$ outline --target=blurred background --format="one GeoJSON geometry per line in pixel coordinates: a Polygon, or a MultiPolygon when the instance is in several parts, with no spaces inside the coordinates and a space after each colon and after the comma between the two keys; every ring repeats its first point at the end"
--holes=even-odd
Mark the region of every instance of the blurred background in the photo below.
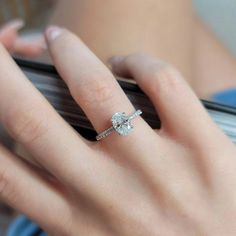
{"type": "Polygon", "coordinates": [[[43,27],[47,24],[49,17],[52,12],[52,8],[55,1],[53,0],[42,0],[38,1],[30,0],[2,0],[0,3],[0,23],[3,24],[13,19],[18,18],[24,19],[26,23],[26,25],[23,31],[32,30],[43,30],[43,27]]]}
{"type": "MultiPolygon", "coordinates": [[[[231,90],[235,92],[232,104],[236,106],[236,0],[181,0],[177,1],[171,0],[133,0],[127,1],[123,0],[117,1],[91,0],[72,0],[68,1],[62,0],[0,0],[0,37],[5,24],[15,19],[21,19],[26,23],[19,31],[19,37],[23,39],[25,43],[30,42],[41,36],[47,24],[57,24],[70,29],[80,36],[83,40],[100,59],[106,63],[109,57],[116,54],[126,54],[138,51],[143,51],[154,55],[175,65],[181,72],[200,98],[211,100],[216,98],[222,91],[231,90]]],[[[12,219],[19,214],[0,202],[0,236],[5,235],[5,231],[12,219]]],[[[38,60],[47,63],[51,63],[49,55],[44,47],[37,55],[27,57],[31,60],[38,60]]],[[[12,149],[12,145],[0,126],[0,138],[4,144],[12,149]]],[[[8,50],[16,56],[25,57],[27,53],[22,53],[18,46],[18,51],[8,50]]]]}

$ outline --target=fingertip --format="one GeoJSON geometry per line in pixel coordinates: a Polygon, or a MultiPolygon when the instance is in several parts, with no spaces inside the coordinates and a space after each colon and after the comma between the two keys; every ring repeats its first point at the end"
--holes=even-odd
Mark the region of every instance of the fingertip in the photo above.
{"type": "Polygon", "coordinates": [[[125,58],[125,56],[121,55],[117,55],[115,56],[114,56],[108,59],[108,63],[113,66],[114,65],[116,65],[122,62],[125,58]]]}
{"type": "Polygon", "coordinates": [[[113,73],[117,74],[118,76],[120,73],[120,68],[123,63],[121,63],[125,60],[125,56],[121,55],[117,55],[115,56],[114,56],[108,59],[108,63],[109,67],[113,73]]]}
{"type": "Polygon", "coordinates": [[[45,31],[45,36],[46,40],[48,43],[52,42],[60,36],[61,36],[64,30],[64,29],[58,26],[55,25],[51,25],[47,27],[45,31]]]}
{"type": "Polygon", "coordinates": [[[6,27],[13,29],[15,29],[17,31],[21,29],[25,26],[25,23],[23,19],[16,19],[9,21],[6,25],[6,27]]]}

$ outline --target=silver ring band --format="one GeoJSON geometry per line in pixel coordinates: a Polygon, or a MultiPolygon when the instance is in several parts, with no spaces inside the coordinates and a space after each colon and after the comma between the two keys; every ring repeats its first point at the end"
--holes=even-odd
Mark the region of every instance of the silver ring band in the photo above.
{"type": "Polygon", "coordinates": [[[96,137],[97,142],[98,141],[110,135],[113,131],[117,131],[118,134],[124,136],[128,135],[133,129],[131,122],[133,119],[141,115],[142,113],[142,111],[141,110],[137,110],[127,117],[124,112],[118,112],[113,115],[111,119],[112,125],[111,127],[98,134],[96,137]]]}

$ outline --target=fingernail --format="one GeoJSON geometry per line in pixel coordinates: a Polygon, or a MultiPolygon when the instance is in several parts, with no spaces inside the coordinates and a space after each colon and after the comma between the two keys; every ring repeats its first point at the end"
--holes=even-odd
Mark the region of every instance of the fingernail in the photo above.
{"type": "Polygon", "coordinates": [[[6,24],[6,27],[14,29],[18,31],[19,30],[24,27],[25,23],[22,19],[15,19],[11,21],[6,24]]]}
{"type": "Polygon", "coordinates": [[[63,29],[57,26],[49,26],[46,30],[46,36],[49,41],[52,41],[59,37],[62,33],[63,31],[63,29]]]}
{"type": "Polygon", "coordinates": [[[118,56],[114,56],[110,58],[109,57],[108,63],[112,65],[118,64],[124,60],[125,56],[119,55],[118,56]]]}

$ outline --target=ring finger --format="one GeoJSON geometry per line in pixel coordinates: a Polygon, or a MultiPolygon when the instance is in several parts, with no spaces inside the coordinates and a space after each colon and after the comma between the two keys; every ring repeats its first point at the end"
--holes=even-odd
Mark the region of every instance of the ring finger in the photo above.
{"type": "MultiPolygon", "coordinates": [[[[56,27],[51,27],[46,31],[46,35],[48,42],[50,51],[54,61],[55,65],[62,77],[68,85],[71,92],[74,98],[84,111],[92,123],[96,131],[100,132],[110,127],[111,125],[110,119],[115,112],[124,112],[128,115],[134,112],[134,107],[122,90],[118,83],[109,71],[97,57],[74,35],[66,30],[56,27]]],[[[143,134],[147,135],[151,134],[156,135],[147,123],[140,117],[135,119],[135,128],[129,138],[121,138],[116,134],[111,134],[113,136],[105,139],[110,141],[101,143],[109,144],[114,150],[114,146],[122,148],[127,151],[127,146],[129,146],[129,150],[133,144],[137,143],[139,139],[143,141],[143,134]]]]}

